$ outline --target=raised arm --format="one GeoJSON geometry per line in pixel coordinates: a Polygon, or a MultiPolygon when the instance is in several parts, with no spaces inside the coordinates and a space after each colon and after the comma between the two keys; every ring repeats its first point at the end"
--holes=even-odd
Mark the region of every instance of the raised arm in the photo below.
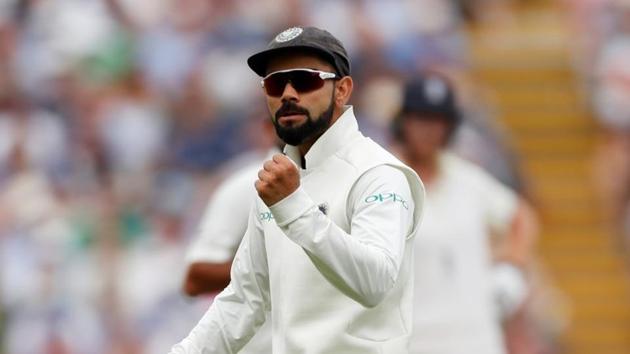
{"type": "Polygon", "coordinates": [[[304,189],[300,188],[270,208],[278,225],[288,237],[304,249],[314,264],[327,279],[342,292],[366,307],[373,307],[379,304],[395,284],[404,253],[407,237],[412,230],[414,205],[408,182],[403,172],[392,166],[379,166],[365,173],[355,184],[348,197],[348,215],[351,225],[351,234],[347,233],[319,210],[314,202],[304,189]]]}

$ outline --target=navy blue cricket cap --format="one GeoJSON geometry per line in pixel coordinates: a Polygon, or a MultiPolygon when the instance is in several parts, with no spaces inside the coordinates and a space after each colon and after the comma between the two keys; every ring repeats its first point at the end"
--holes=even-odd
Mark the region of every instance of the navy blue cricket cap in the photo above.
{"type": "Polygon", "coordinates": [[[419,119],[432,119],[439,118],[456,124],[460,121],[460,116],[453,88],[448,79],[441,75],[436,73],[425,73],[407,81],[404,86],[403,99],[399,115],[410,114],[414,114],[419,119]]]}
{"type": "Polygon", "coordinates": [[[414,77],[405,82],[401,106],[399,112],[393,119],[391,123],[391,129],[394,136],[400,139],[404,139],[403,130],[403,120],[407,119],[428,120],[439,120],[447,123],[449,127],[445,143],[450,141],[463,118],[457,105],[454,91],[452,86],[448,79],[440,74],[432,73],[424,73],[414,77]]]}
{"type": "Polygon", "coordinates": [[[262,77],[266,76],[268,63],[271,58],[287,53],[291,52],[291,50],[300,49],[307,51],[312,51],[319,55],[334,67],[337,74],[341,77],[350,75],[350,62],[346,51],[343,45],[340,41],[327,31],[314,27],[292,27],[278,34],[268,45],[266,49],[253,55],[248,58],[247,62],[250,68],[257,74],[262,77]]]}

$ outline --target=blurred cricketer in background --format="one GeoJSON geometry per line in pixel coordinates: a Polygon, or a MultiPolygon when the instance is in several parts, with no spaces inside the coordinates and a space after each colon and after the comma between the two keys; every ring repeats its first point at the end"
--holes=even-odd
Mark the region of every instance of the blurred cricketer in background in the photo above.
{"type": "Polygon", "coordinates": [[[259,196],[250,213],[248,228],[232,265],[230,285],[220,294],[197,325],[186,338],[172,348],[171,353],[235,353],[248,342],[265,319],[265,311],[270,310],[273,354],[315,353],[407,353],[411,326],[412,302],[412,241],[420,223],[425,190],[416,173],[360,132],[351,106],[347,106],[353,87],[348,56],[342,44],[327,31],[311,27],[293,27],[277,35],[264,50],[250,57],[247,64],[260,76],[270,113],[279,137],[286,142],[285,155],[277,154],[263,165],[254,184],[259,196]]]}
{"type": "Polygon", "coordinates": [[[412,354],[459,354],[466,353],[505,354],[506,350],[501,330],[501,320],[515,311],[523,302],[527,295],[527,285],[522,271],[530,261],[533,240],[537,229],[535,219],[527,203],[481,168],[448,152],[448,144],[456,131],[462,117],[456,104],[455,93],[447,78],[437,73],[425,73],[411,79],[405,83],[401,110],[393,121],[393,132],[400,147],[400,156],[419,173],[427,188],[425,215],[415,246],[415,284],[413,334],[410,350],[412,354]]]}

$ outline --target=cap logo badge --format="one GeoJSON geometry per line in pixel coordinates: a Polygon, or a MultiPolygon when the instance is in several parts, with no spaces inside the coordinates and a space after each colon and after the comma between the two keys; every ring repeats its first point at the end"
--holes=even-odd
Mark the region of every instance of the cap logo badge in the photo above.
{"type": "Polygon", "coordinates": [[[434,104],[438,104],[445,100],[448,93],[448,89],[446,85],[441,79],[431,78],[426,81],[425,86],[425,93],[427,98],[430,102],[434,104]]]}
{"type": "Polygon", "coordinates": [[[282,32],[275,37],[275,41],[280,43],[289,41],[299,36],[303,31],[303,29],[299,27],[293,27],[288,29],[287,29],[282,32]]]}

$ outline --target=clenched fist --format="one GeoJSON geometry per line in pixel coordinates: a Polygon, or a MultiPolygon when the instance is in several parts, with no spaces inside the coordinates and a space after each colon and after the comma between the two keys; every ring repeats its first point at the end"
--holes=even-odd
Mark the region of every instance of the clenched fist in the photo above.
{"type": "Polygon", "coordinates": [[[263,169],[258,172],[258,179],[255,183],[255,187],[259,195],[267,206],[271,206],[275,204],[291,194],[300,186],[300,179],[299,172],[295,164],[287,157],[281,154],[275,154],[270,161],[266,161],[263,165],[263,169]]]}

